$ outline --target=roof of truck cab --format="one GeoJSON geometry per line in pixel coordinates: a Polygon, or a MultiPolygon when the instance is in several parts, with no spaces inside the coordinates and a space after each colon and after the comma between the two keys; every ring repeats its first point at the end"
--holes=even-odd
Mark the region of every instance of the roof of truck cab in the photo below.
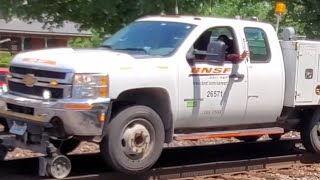
{"type": "Polygon", "coordinates": [[[205,23],[206,24],[213,21],[217,22],[218,21],[223,22],[227,24],[230,23],[235,24],[242,24],[254,26],[261,25],[265,25],[270,26],[270,24],[268,23],[251,20],[239,19],[235,19],[219,17],[205,16],[177,15],[159,15],[157,16],[146,16],[139,19],[136,21],[162,21],[175,22],[186,23],[196,25],[201,25],[205,23]]]}

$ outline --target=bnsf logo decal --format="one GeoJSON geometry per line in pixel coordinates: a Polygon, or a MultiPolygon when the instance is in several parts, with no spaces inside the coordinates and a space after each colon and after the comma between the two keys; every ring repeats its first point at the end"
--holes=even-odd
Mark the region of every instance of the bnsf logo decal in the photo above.
{"type": "Polygon", "coordinates": [[[34,58],[23,58],[22,61],[24,62],[28,62],[39,63],[51,65],[56,65],[56,62],[51,60],[40,59],[34,58]]]}
{"type": "Polygon", "coordinates": [[[191,72],[190,76],[191,75],[220,75],[227,74],[231,72],[231,68],[219,68],[203,67],[192,67],[191,72]]]}

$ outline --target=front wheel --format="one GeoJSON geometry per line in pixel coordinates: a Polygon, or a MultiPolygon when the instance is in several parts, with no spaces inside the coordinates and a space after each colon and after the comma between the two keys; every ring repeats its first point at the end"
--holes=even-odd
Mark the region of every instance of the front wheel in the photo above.
{"type": "Polygon", "coordinates": [[[113,118],[107,128],[107,132],[100,144],[100,152],[107,163],[116,170],[128,174],[135,174],[143,172],[147,170],[153,166],[160,156],[162,151],[165,137],[164,127],[160,117],[155,111],[148,107],[144,106],[133,106],[123,110],[113,118]]]}

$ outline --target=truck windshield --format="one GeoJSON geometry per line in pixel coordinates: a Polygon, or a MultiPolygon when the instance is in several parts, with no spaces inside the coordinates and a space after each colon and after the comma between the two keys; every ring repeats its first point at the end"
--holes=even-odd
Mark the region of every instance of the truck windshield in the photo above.
{"type": "Polygon", "coordinates": [[[164,56],[169,55],[177,49],[183,41],[188,35],[194,27],[194,25],[183,23],[174,22],[146,21],[142,21],[140,22],[135,22],[125,27],[103,42],[101,46],[115,50],[124,51],[128,53],[142,53],[150,55],[155,55],[164,56]]]}

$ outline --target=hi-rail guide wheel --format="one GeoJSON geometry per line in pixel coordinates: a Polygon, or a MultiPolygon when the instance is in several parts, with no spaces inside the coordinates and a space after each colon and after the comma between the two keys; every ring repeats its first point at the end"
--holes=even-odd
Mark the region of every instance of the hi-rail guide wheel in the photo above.
{"type": "Polygon", "coordinates": [[[69,159],[66,156],[62,155],[59,155],[52,157],[49,161],[47,165],[47,171],[49,175],[57,179],[61,179],[67,177],[71,171],[71,163],[69,159]]]}
{"type": "Polygon", "coordinates": [[[70,174],[72,167],[71,162],[67,156],[61,154],[58,150],[53,144],[48,141],[47,142],[47,148],[46,146],[47,155],[43,157],[39,157],[39,176],[48,176],[52,177],[56,179],[61,179],[65,178],[70,174]]]}

